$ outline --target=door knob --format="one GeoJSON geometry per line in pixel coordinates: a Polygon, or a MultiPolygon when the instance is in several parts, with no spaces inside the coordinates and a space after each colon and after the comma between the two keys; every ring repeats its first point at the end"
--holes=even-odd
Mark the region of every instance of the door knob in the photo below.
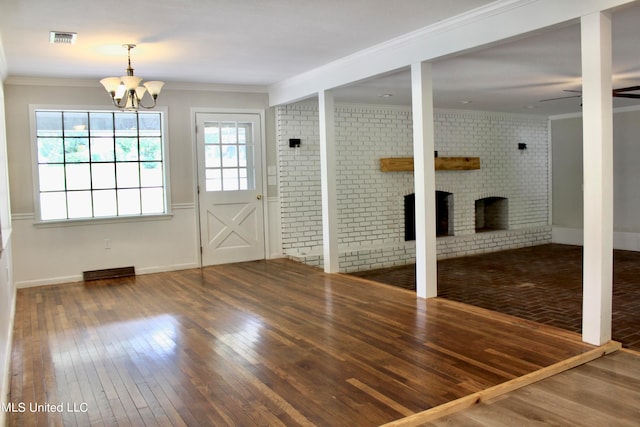
{"type": "Polygon", "coordinates": [[[257,200],[261,200],[262,199],[262,195],[259,194],[256,196],[257,200]]]}

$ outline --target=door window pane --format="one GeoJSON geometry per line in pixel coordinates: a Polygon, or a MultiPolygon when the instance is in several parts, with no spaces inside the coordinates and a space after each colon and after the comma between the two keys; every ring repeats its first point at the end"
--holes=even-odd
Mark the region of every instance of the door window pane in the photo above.
{"type": "Polygon", "coordinates": [[[204,147],[205,149],[205,168],[217,168],[221,167],[221,160],[220,147],[216,146],[209,145],[204,147]]]}
{"type": "Polygon", "coordinates": [[[237,124],[233,122],[229,123],[222,123],[221,130],[221,137],[222,135],[221,142],[224,144],[235,144],[237,141],[236,134],[237,136],[237,124]]]}
{"type": "Polygon", "coordinates": [[[222,187],[221,170],[219,169],[208,169],[205,171],[206,181],[206,191],[221,191],[222,187]]]}
{"type": "Polygon", "coordinates": [[[220,132],[219,123],[206,123],[205,126],[204,142],[206,145],[213,144],[220,144],[220,132]]]}
{"type": "Polygon", "coordinates": [[[238,138],[240,143],[245,144],[252,144],[252,132],[251,134],[252,124],[250,123],[239,123],[238,126],[238,138]]]}
{"type": "Polygon", "coordinates": [[[244,167],[248,166],[247,165],[247,146],[239,146],[238,149],[238,154],[239,166],[244,167]]]}
{"type": "Polygon", "coordinates": [[[254,189],[252,184],[251,189],[249,186],[249,181],[247,177],[247,169],[245,168],[241,168],[237,171],[239,171],[239,182],[240,190],[245,190],[254,189]]]}
{"type": "Polygon", "coordinates": [[[237,146],[233,145],[222,145],[222,163],[223,167],[233,167],[238,165],[237,150],[237,146]]]}
{"type": "Polygon", "coordinates": [[[226,191],[233,191],[239,189],[238,176],[238,169],[223,169],[222,173],[223,175],[223,189],[226,191]]]}
{"type": "Polygon", "coordinates": [[[253,167],[252,124],[236,122],[210,122],[205,124],[205,145],[204,149],[206,174],[206,191],[233,191],[254,189],[252,176],[249,172],[253,167]]]}

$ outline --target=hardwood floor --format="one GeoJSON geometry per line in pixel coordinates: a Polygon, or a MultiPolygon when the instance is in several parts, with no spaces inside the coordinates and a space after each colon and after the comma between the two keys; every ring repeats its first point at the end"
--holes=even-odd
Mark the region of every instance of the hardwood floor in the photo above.
{"type": "Polygon", "coordinates": [[[623,350],[606,356],[539,382],[479,404],[469,409],[455,413],[420,425],[433,427],[448,426],[472,427],[477,426],[510,427],[515,425],[524,427],[546,425],[582,427],[603,426],[637,427],[640,419],[640,353],[623,350]]]}
{"type": "Polygon", "coordinates": [[[578,334],[442,299],[418,300],[412,292],[343,275],[331,275],[284,259],[236,264],[110,280],[18,290],[12,359],[11,400],[17,410],[8,415],[10,426],[53,425],[139,425],[238,426],[269,425],[371,426],[391,422],[485,389],[514,382],[536,370],[561,366],[567,358],[583,357],[593,359],[604,352],[581,342],[578,334]],[[62,405],[62,413],[43,405],[62,405]],[[29,410],[39,403],[43,410],[29,410]]]}

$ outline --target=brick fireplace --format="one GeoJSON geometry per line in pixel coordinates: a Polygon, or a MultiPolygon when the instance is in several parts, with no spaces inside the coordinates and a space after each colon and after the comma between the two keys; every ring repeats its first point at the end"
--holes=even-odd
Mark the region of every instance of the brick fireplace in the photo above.
{"type": "MultiPolygon", "coordinates": [[[[437,249],[439,259],[546,243],[551,241],[551,228],[548,224],[548,132],[546,119],[531,116],[446,110],[435,113],[435,139],[439,157],[474,156],[480,158],[481,169],[466,171],[436,171],[437,249]],[[517,150],[517,142],[527,143],[527,151],[517,150]]],[[[344,272],[363,270],[415,262],[415,242],[407,238],[405,222],[405,196],[414,193],[412,172],[380,172],[380,158],[413,156],[411,109],[400,107],[337,104],[336,109],[336,175],[340,269],[344,272]]],[[[276,127],[278,142],[280,221],[284,256],[309,264],[322,266],[322,227],[318,105],[306,102],[276,108],[276,127]],[[301,138],[301,148],[291,149],[288,145],[288,138],[301,138]]]]}

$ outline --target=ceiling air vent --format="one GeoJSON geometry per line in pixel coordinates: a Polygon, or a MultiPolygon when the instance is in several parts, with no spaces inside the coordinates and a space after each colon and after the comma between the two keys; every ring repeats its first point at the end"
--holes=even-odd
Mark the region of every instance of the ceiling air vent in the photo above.
{"type": "Polygon", "coordinates": [[[74,44],[76,41],[77,33],[73,32],[68,32],[50,31],[50,44],[74,44]]]}

